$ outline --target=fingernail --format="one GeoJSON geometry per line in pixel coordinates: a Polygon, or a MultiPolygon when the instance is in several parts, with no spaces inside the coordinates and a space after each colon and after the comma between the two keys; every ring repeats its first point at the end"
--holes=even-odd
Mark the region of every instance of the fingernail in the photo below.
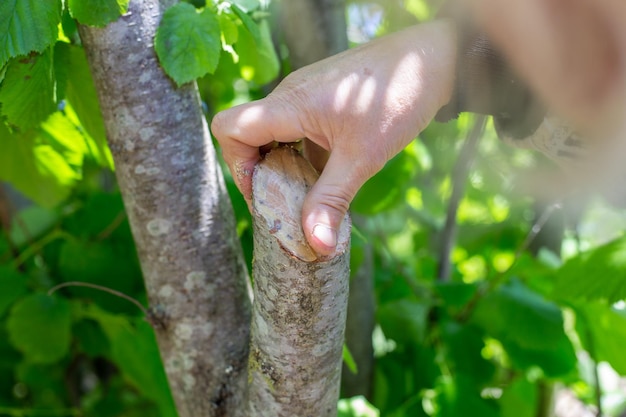
{"type": "Polygon", "coordinates": [[[312,233],[319,241],[328,247],[335,248],[337,243],[337,239],[336,232],[332,229],[325,225],[321,224],[316,224],[313,228],[312,233]]]}

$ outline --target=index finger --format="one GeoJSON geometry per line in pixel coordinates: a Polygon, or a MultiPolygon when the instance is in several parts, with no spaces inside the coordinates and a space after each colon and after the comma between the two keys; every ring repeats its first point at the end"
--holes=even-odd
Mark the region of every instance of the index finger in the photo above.
{"type": "Polygon", "coordinates": [[[275,142],[289,142],[305,137],[297,112],[291,107],[285,105],[271,96],[264,99],[234,107],[216,114],[211,123],[211,129],[215,137],[221,145],[224,159],[230,169],[237,186],[248,202],[252,196],[252,175],[254,167],[260,158],[259,147],[275,142]]]}

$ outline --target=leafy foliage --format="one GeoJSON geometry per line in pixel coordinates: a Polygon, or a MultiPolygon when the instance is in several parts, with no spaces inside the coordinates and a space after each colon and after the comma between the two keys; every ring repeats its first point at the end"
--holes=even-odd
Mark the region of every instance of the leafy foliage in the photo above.
{"type": "Polygon", "coordinates": [[[611,303],[626,299],[626,238],[619,238],[593,250],[582,254],[569,260],[557,274],[554,290],[554,295],[560,298],[568,299],[599,300],[604,299],[611,303]]]}
{"type": "Polygon", "coordinates": [[[63,299],[53,298],[41,293],[36,293],[25,297],[14,304],[7,322],[7,328],[11,342],[17,349],[21,351],[29,362],[46,364],[56,362],[69,352],[70,338],[71,313],[69,303],[63,299]]]}
{"type": "Polygon", "coordinates": [[[36,0],[7,0],[0,3],[0,69],[4,66],[11,57],[24,56],[34,52],[42,52],[56,41],[58,33],[58,25],[61,18],[61,0],[44,1],[36,0]]]}
{"type": "Polygon", "coordinates": [[[52,74],[53,68],[53,55],[51,50],[47,49],[43,54],[32,54],[26,57],[14,58],[8,64],[0,93],[0,103],[2,107],[2,111],[7,120],[8,125],[20,131],[26,131],[38,125],[56,110],[55,94],[55,86],[52,74]]]}

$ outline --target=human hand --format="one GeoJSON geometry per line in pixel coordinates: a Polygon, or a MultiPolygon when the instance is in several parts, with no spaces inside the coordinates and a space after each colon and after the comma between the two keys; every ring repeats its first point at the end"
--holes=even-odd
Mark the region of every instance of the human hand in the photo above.
{"type": "Polygon", "coordinates": [[[362,185],[410,142],[429,122],[440,108],[448,102],[453,87],[456,56],[456,35],[453,23],[442,20],[419,25],[379,39],[298,70],[291,74],[266,98],[229,109],[216,115],[212,123],[212,131],[221,145],[224,157],[240,190],[249,203],[252,192],[252,175],[255,164],[260,160],[259,148],[274,142],[291,142],[305,137],[330,152],[330,157],[317,182],[305,199],[302,215],[302,227],[311,247],[322,256],[334,253],[337,237],[336,232],[356,193],[362,185]]]}

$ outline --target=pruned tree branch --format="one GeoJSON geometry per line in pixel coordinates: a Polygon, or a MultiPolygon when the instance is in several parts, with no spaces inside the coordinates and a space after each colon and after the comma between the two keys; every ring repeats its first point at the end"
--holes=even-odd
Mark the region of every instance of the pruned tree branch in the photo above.
{"type": "Polygon", "coordinates": [[[336,254],[329,258],[319,258],[307,244],[301,225],[301,213],[304,197],[317,178],[315,169],[294,150],[288,147],[273,149],[256,168],[253,181],[254,260],[253,267],[254,293],[249,370],[248,415],[258,417],[335,416],[340,384],[343,345],[348,296],[350,221],[347,215],[338,232],[338,245],[336,254]]]}

